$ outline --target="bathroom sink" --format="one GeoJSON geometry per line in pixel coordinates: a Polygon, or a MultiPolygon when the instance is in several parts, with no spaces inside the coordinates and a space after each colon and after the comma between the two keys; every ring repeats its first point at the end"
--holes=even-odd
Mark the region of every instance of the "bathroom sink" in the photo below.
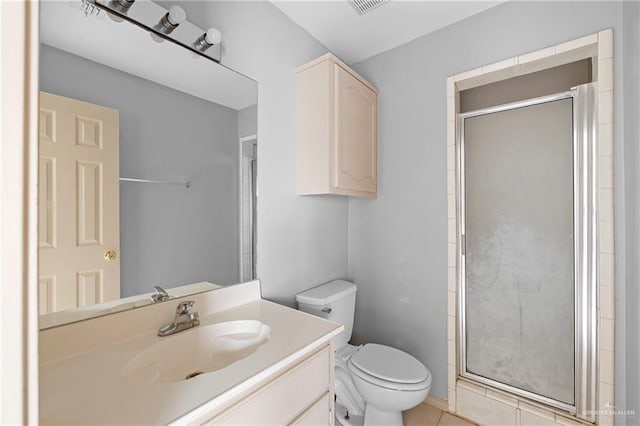
{"type": "Polygon", "coordinates": [[[270,339],[270,327],[259,321],[249,320],[239,320],[196,327],[192,329],[172,336],[164,337],[162,341],[155,344],[132,358],[122,369],[122,374],[134,383],[175,382],[191,379],[199,375],[215,371],[226,367],[237,361],[249,356],[270,339]]]}

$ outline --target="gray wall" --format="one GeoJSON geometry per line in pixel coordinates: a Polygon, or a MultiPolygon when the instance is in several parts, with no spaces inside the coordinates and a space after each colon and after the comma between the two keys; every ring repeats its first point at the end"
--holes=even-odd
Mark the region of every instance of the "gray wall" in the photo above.
{"type": "MultiPolygon", "coordinates": [[[[180,2],[191,22],[204,28],[213,27],[220,29],[224,37],[222,59],[224,64],[259,81],[258,122],[258,153],[257,276],[261,280],[263,297],[294,306],[294,296],[297,292],[335,278],[344,278],[347,274],[347,198],[335,196],[296,196],[296,81],[294,68],[325,53],[327,49],[268,2],[234,1],[194,2],[180,2]]],[[[172,2],[162,2],[166,7],[172,2]]]]}
{"type": "Polygon", "coordinates": [[[238,111],[238,129],[239,137],[243,137],[253,135],[257,133],[257,104],[245,108],[238,111]]]}
{"type": "MultiPolygon", "coordinates": [[[[634,299],[630,303],[637,311],[638,301],[637,284],[638,280],[637,255],[628,258],[633,270],[625,270],[625,252],[637,254],[638,241],[637,222],[638,177],[636,171],[626,172],[637,167],[637,82],[631,95],[636,113],[623,123],[629,104],[622,96],[637,78],[638,38],[625,39],[624,58],[636,65],[623,71],[623,24],[637,32],[637,5],[624,5],[625,9],[634,9],[635,15],[623,18],[623,4],[619,2],[509,2],[359,63],[354,67],[380,89],[379,108],[379,196],[376,200],[349,199],[349,276],[358,286],[355,329],[358,339],[395,345],[416,356],[428,366],[434,377],[432,392],[438,397],[447,398],[447,346],[446,307],[447,275],[446,120],[446,78],[454,74],[610,27],[614,28],[615,114],[616,220],[617,236],[625,235],[627,229],[633,229],[633,234],[616,239],[617,261],[617,331],[624,330],[624,288],[633,289],[634,299]]],[[[638,410],[637,384],[628,385],[636,389],[625,401],[627,381],[638,383],[637,321],[626,330],[629,344],[634,346],[633,359],[617,364],[618,406],[638,410]]],[[[618,356],[625,353],[624,340],[617,339],[618,356]]]]}
{"type": "Polygon", "coordinates": [[[155,284],[169,287],[206,280],[222,284],[238,282],[238,267],[229,267],[239,263],[238,180],[238,114],[235,110],[194,97],[47,46],[41,46],[40,89],[45,91],[118,109],[120,113],[120,177],[163,179],[182,176],[191,180],[191,187],[127,183],[120,183],[121,293],[123,297],[150,291],[155,284]]]}

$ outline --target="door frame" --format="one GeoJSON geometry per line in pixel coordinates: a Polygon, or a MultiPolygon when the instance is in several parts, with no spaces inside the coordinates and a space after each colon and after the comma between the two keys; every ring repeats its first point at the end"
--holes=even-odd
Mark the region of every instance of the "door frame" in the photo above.
{"type": "MultiPolygon", "coordinates": [[[[244,193],[243,178],[247,175],[251,176],[251,161],[247,162],[247,158],[243,153],[243,148],[245,143],[253,143],[257,148],[258,138],[258,134],[252,134],[239,138],[239,164],[239,215],[240,219],[239,224],[239,281],[243,282],[256,279],[256,273],[257,265],[255,245],[256,245],[256,222],[255,205],[252,200],[251,206],[247,206],[244,201],[244,193]],[[246,261],[245,250],[245,236],[247,233],[251,235],[252,255],[252,277],[247,277],[244,273],[244,265],[246,261]],[[245,213],[250,215],[250,221],[249,228],[245,227],[244,218],[245,213]]],[[[253,189],[257,197],[257,188],[253,188],[253,189]]],[[[253,161],[257,161],[256,157],[253,161]]]]}
{"type": "Polygon", "coordinates": [[[0,180],[2,184],[0,195],[0,278],[0,424],[38,424],[38,280],[37,267],[38,261],[37,220],[38,126],[38,99],[39,5],[37,1],[22,0],[9,2],[0,2],[0,25],[2,61],[0,65],[1,92],[0,151],[0,180]]]}

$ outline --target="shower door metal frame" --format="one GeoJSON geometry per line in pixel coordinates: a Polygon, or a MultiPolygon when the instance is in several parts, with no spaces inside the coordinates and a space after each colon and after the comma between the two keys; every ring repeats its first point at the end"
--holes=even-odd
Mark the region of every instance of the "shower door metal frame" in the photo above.
{"type": "Polygon", "coordinates": [[[594,412],[597,406],[596,381],[597,351],[597,228],[596,141],[597,129],[596,92],[595,82],[575,87],[569,91],[459,114],[456,123],[458,136],[456,162],[457,205],[459,221],[457,234],[458,294],[457,306],[458,310],[458,376],[467,380],[508,392],[517,396],[567,412],[587,421],[595,421],[594,412]],[[574,406],[466,371],[466,365],[465,250],[466,220],[465,197],[465,148],[464,119],[556,101],[570,98],[573,102],[573,176],[574,292],[574,406]]]}

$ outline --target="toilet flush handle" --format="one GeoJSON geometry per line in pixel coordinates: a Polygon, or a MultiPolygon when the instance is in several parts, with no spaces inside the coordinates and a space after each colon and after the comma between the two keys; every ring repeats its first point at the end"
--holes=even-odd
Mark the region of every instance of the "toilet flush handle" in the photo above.
{"type": "Polygon", "coordinates": [[[323,312],[329,314],[332,312],[332,308],[328,307],[325,307],[320,310],[323,312]]]}

